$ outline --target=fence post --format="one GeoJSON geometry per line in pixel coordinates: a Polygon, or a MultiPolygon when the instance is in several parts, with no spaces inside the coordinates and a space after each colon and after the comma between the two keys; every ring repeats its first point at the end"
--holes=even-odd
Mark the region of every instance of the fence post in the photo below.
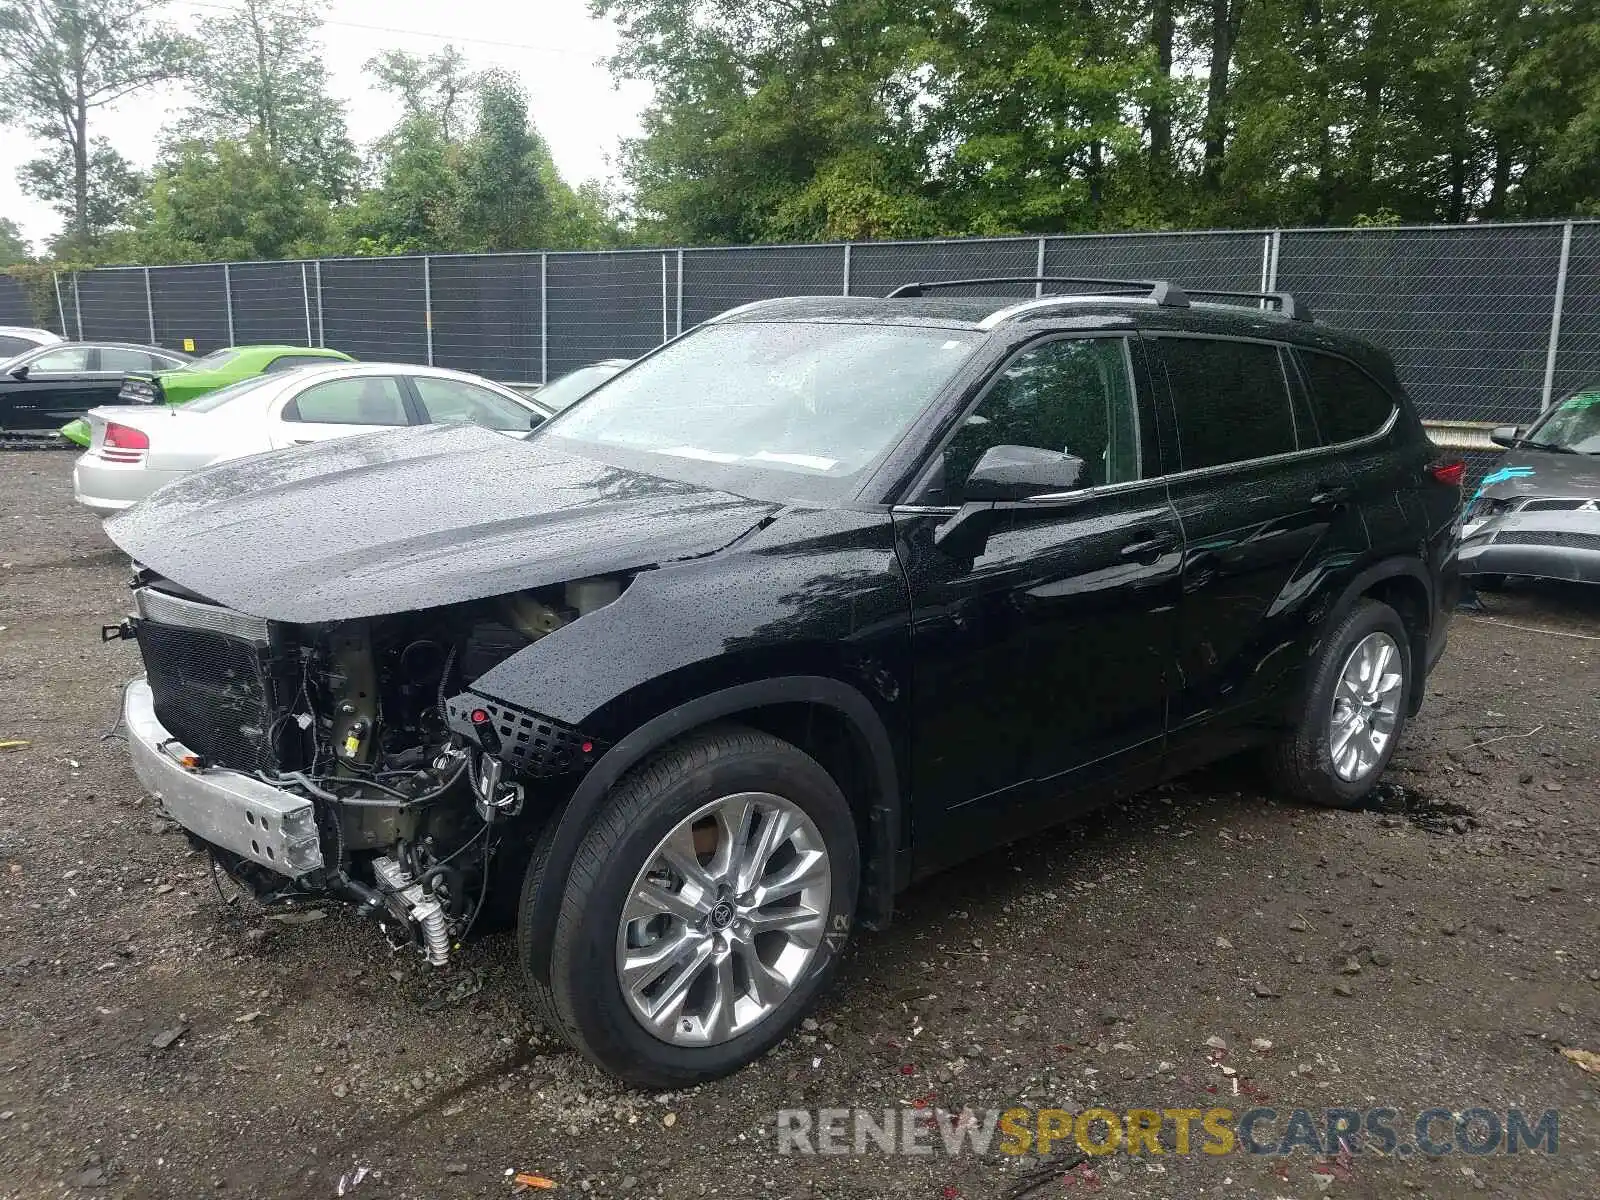
{"type": "Polygon", "coordinates": [[[676,267],[677,271],[676,288],[676,333],[680,335],[683,331],[684,266],[684,250],[680,247],[676,253],[676,267]]]}
{"type": "Polygon", "coordinates": [[[661,311],[662,345],[669,339],[668,265],[668,255],[664,252],[660,255],[661,277],[661,311]]]}
{"type": "Polygon", "coordinates": [[[1273,230],[1270,235],[1270,251],[1268,268],[1267,285],[1263,290],[1269,292],[1278,290],[1277,278],[1281,243],[1281,230],[1273,230]]]}
{"type": "Polygon", "coordinates": [[[1573,224],[1570,220],[1564,223],[1562,239],[1542,390],[1541,411],[1547,411],[1551,403],[1560,336],[1560,332],[1573,229],[1573,224]]]}
{"type": "Polygon", "coordinates": [[[843,281],[842,295],[849,296],[851,292],[852,244],[848,242],[844,245],[843,281]]]}
{"type": "Polygon", "coordinates": [[[143,268],[144,287],[146,299],[149,336],[149,344],[156,345],[156,335],[151,284],[151,276],[149,267],[143,268]]]}
{"type": "MultiPolygon", "coordinates": [[[[1038,238],[1036,261],[1036,276],[1041,277],[1045,274],[1046,250],[1046,238],[1042,236],[1038,238]]],[[[1035,297],[1043,297],[1043,283],[1041,279],[1035,282],[1035,297]]]]}
{"type": "Polygon", "coordinates": [[[74,271],[72,279],[75,313],[75,318],[77,330],[77,340],[82,341],[84,337],[83,325],[81,313],[81,301],[79,287],[79,272],[74,271]]]}
{"type": "Polygon", "coordinates": [[[53,271],[52,278],[57,301],[58,313],[61,334],[64,338],[68,336],[68,329],[65,318],[64,307],[58,273],[53,271]]]}
{"type": "Polygon", "coordinates": [[[306,264],[303,260],[301,265],[303,304],[305,317],[306,339],[306,346],[311,346],[313,342],[308,274],[306,264]]]}
{"type": "Polygon", "coordinates": [[[322,283],[320,265],[320,259],[314,262],[313,267],[314,271],[317,323],[317,345],[325,348],[325,330],[323,306],[322,283]]]}
{"type": "Polygon", "coordinates": [[[231,286],[231,265],[224,262],[225,310],[226,308],[228,343],[231,346],[235,344],[235,333],[233,307],[233,300],[231,286]]]}
{"type": "Polygon", "coordinates": [[[434,365],[434,355],[433,330],[431,304],[431,258],[427,255],[423,255],[423,268],[426,350],[426,363],[430,366],[434,365]]]}
{"type": "MultiPolygon", "coordinates": [[[[1260,280],[1259,291],[1264,293],[1269,291],[1269,282],[1272,236],[1270,232],[1263,235],[1260,280]]],[[[1257,306],[1265,307],[1264,301],[1257,306]]]]}
{"type": "Polygon", "coordinates": [[[541,384],[548,382],[548,311],[547,276],[548,254],[541,251],[540,258],[540,378],[541,384]]]}

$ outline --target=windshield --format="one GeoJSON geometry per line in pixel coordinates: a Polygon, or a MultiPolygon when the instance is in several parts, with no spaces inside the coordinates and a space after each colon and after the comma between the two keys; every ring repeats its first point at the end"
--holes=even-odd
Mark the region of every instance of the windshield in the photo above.
{"type": "Polygon", "coordinates": [[[1544,420],[1533,428],[1524,440],[1524,444],[1533,447],[1591,455],[1600,454],[1600,386],[1575,392],[1558,403],[1544,420]]]}
{"type": "Polygon", "coordinates": [[[557,378],[536,393],[538,400],[553,412],[559,412],[587,394],[602,383],[619,373],[625,364],[595,364],[579,368],[557,378]]]}
{"type": "Polygon", "coordinates": [[[859,487],[859,475],[892,446],[951,377],[981,338],[975,332],[940,328],[822,323],[739,323],[706,326],[634,366],[552,421],[551,436],[725,469],[702,471],[718,485],[737,489],[738,481],[769,474],[807,480],[794,493],[837,498],[859,487]]]}
{"type": "Polygon", "coordinates": [[[228,349],[222,349],[210,353],[200,358],[187,363],[176,369],[203,371],[216,370],[232,362],[239,354],[238,350],[228,349]]]}
{"type": "Polygon", "coordinates": [[[282,376],[256,376],[206,394],[181,406],[185,412],[209,412],[250,393],[282,381],[282,376]]]}

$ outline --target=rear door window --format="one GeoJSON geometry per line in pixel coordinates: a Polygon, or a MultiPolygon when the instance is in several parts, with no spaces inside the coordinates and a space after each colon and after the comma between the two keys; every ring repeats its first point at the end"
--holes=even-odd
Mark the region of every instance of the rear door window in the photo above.
{"type": "Polygon", "coordinates": [[[485,388],[457,380],[427,376],[414,376],[410,379],[420,398],[428,421],[434,423],[473,423],[492,430],[507,431],[526,431],[539,421],[539,415],[485,388]]]}
{"type": "Polygon", "coordinates": [[[285,406],[281,417],[286,422],[385,426],[402,426],[408,424],[404,401],[398,380],[394,377],[364,376],[319,383],[307,388],[285,406]]]}
{"type": "Polygon", "coordinates": [[[1177,422],[1182,471],[1228,465],[1292,452],[1299,448],[1289,390],[1278,347],[1268,343],[1163,336],[1153,339],[1157,362],[1164,367],[1177,422]]]}
{"type": "Polygon", "coordinates": [[[151,355],[145,352],[116,347],[107,347],[100,350],[100,370],[108,372],[147,372],[153,370],[154,366],[151,355]]]}
{"type": "Polygon", "coordinates": [[[1366,372],[1347,360],[1314,351],[1298,350],[1297,355],[1307,378],[1318,423],[1327,442],[1336,443],[1354,440],[1376,433],[1384,426],[1395,407],[1394,398],[1366,372]]]}

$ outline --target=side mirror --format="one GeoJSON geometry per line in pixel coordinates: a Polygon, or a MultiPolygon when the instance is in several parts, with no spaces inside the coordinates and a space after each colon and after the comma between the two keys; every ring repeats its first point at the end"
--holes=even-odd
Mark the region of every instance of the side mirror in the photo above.
{"type": "Polygon", "coordinates": [[[1079,487],[1085,460],[1069,454],[1027,446],[1000,445],[989,448],[973,468],[963,486],[962,498],[967,501],[1017,501],[1040,495],[1073,490],[1079,487]]]}
{"type": "Polygon", "coordinates": [[[30,369],[29,364],[22,364],[12,369],[9,373],[10,377],[19,381],[28,379],[30,369]]]}
{"type": "Polygon", "coordinates": [[[533,414],[530,416],[528,428],[534,430],[540,427],[544,422],[546,418],[539,414],[533,414]]]}
{"type": "Polygon", "coordinates": [[[1522,427],[1506,425],[1494,428],[1488,435],[1491,442],[1502,447],[1513,448],[1517,445],[1523,434],[1522,427]]]}

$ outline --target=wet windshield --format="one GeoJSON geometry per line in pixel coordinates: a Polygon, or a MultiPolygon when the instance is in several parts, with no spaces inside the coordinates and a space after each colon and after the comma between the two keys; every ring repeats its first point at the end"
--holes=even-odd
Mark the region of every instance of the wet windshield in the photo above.
{"type": "Polygon", "coordinates": [[[619,373],[625,364],[593,364],[572,371],[552,381],[537,392],[538,400],[553,412],[561,411],[596,388],[602,383],[619,373]]]}
{"type": "Polygon", "coordinates": [[[1531,447],[1591,455],[1600,454],[1600,386],[1571,394],[1556,405],[1548,416],[1531,430],[1523,443],[1531,447]]]}
{"type": "Polygon", "coordinates": [[[222,388],[204,395],[182,406],[186,412],[209,412],[225,405],[238,398],[270,385],[281,382],[282,376],[269,376],[251,378],[222,388]]]}
{"type": "Polygon", "coordinates": [[[795,494],[839,497],[859,486],[861,474],[891,448],[967,357],[982,336],[972,331],[938,328],[821,323],[737,323],[707,326],[650,357],[591,394],[550,424],[553,436],[707,466],[723,486],[736,485],[740,478],[787,475],[808,481],[795,494]]]}

